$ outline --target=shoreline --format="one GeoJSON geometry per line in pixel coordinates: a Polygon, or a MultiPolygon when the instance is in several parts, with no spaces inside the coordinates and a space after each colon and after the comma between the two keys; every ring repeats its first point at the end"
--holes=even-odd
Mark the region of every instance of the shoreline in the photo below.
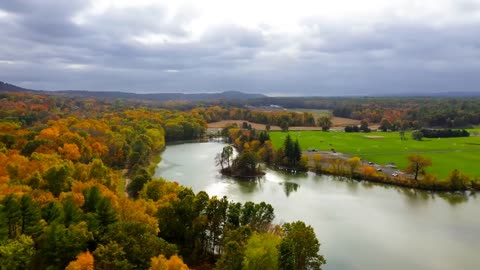
{"type": "MultiPolygon", "coordinates": [[[[309,161],[308,171],[312,172],[318,175],[326,175],[342,177],[346,177],[359,182],[363,181],[407,188],[425,191],[429,191],[439,193],[460,193],[468,191],[473,192],[480,191],[480,184],[476,187],[470,187],[463,189],[456,189],[452,188],[447,180],[438,180],[431,183],[426,183],[421,180],[413,180],[406,177],[398,177],[394,178],[382,172],[380,175],[371,176],[367,177],[358,172],[352,174],[345,169],[338,173],[333,172],[329,169],[326,169],[324,165],[332,166],[328,162],[328,160],[334,160],[337,158],[322,158],[322,165],[320,170],[315,169],[310,158],[313,155],[309,155],[309,161]]],[[[188,143],[215,142],[225,142],[225,140],[199,139],[201,140],[177,141],[171,143],[167,143],[159,154],[163,152],[168,145],[172,145],[188,143]]],[[[240,180],[249,180],[264,176],[265,172],[255,176],[243,176],[224,173],[219,170],[222,175],[240,180]]],[[[292,174],[290,171],[296,169],[289,168],[288,170],[284,170],[274,165],[266,165],[271,169],[282,172],[292,174]]],[[[335,156],[341,155],[344,158],[349,155],[337,152],[335,156]]],[[[303,151],[303,153],[322,154],[322,152],[311,152],[303,151]]],[[[404,172],[403,175],[407,175],[404,172]]]]}

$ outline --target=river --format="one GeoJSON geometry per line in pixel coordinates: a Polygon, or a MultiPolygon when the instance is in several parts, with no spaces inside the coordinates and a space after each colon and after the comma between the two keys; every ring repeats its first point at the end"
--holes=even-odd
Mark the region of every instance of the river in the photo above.
{"type": "Polygon", "coordinates": [[[302,220],[313,227],[321,244],[320,251],[328,261],[323,268],[328,270],[373,269],[393,269],[450,270],[454,269],[471,270],[480,270],[480,199],[472,195],[448,194],[434,194],[426,192],[326,176],[317,176],[312,173],[294,176],[271,170],[260,180],[251,182],[234,180],[221,176],[215,166],[214,158],[226,144],[215,142],[169,145],[162,155],[162,160],[156,170],[155,177],[162,177],[192,188],[196,192],[203,190],[210,195],[227,196],[230,200],[242,202],[248,201],[269,203],[275,208],[276,222],[286,222],[302,220]]]}

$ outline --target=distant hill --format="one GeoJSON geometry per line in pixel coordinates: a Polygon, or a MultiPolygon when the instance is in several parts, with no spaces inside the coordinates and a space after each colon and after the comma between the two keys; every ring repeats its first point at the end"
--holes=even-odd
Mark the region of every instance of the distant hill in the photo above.
{"type": "Polygon", "coordinates": [[[189,101],[200,100],[223,99],[253,99],[266,97],[264,94],[253,94],[236,91],[229,91],[217,93],[195,93],[191,94],[181,93],[163,93],[141,94],[127,92],[113,91],[96,91],[74,90],[48,91],[35,90],[27,89],[6,83],[0,81],[0,91],[23,92],[34,92],[49,95],[55,95],[71,97],[86,97],[101,98],[114,99],[118,98],[142,100],[168,101],[171,100],[185,100],[189,101]]]}
{"type": "Polygon", "coordinates": [[[32,91],[29,89],[27,89],[13,85],[8,83],[3,83],[5,82],[0,81],[0,91],[32,91]]]}
{"type": "Polygon", "coordinates": [[[480,97],[480,91],[478,92],[413,92],[397,93],[393,93],[373,94],[368,96],[389,97],[436,97],[443,98],[441,97],[448,98],[450,97],[455,98],[461,98],[476,97],[480,97]]]}
{"type": "MultiPolygon", "coordinates": [[[[75,90],[68,90],[50,91],[26,89],[18,86],[0,81],[0,91],[25,92],[31,92],[48,95],[55,95],[71,97],[85,97],[112,99],[118,98],[139,100],[162,101],[178,101],[182,100],[187,101],[210,100],[218,99],[225,100],[242,100],[265,99],[271,100],[269,104],[273,104],[275,101],[287,99],[288,100],[301,98],[324,98],[320,96],[309,96],[271,97],[261,94],[254,94],[237,91],[228,91],[216,93],[194,93],[190,94],[184,93],[155,93],[139,94],[131,92],[111,91],[97,91],[75,90]]],[[[478,92],[415,92],[393,93],[384,93],[354,96],[356,95],[342,96],[346,98],[350,97],[354,98],[363,97],[383,97],[388,98],[401,97],[427,97],[450,98],[457,98],[480,97],[480,91],[478,92]]],[[[342,97],[341,94],[335,97],[342,97]]]]}

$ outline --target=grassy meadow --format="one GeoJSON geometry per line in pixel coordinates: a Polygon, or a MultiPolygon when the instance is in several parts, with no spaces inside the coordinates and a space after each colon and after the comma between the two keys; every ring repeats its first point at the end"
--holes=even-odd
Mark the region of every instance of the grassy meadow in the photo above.
{"type": "Polygon", "coordinates": [[[300,109],[288,109],[288,111],[298,112],[299,113],[307,112],[312,114],[316,120],[321,117],[326,116],[332,116],[332,112],[329,110],[308,109],[303,109],[299,108],[300,109]]]}
{"type": "MultiPolygon", "coordinates": [[[[407,155],[414,153],[419,153],[432,159],[433,165],[432,167],[427,168],[427,172],[435,174],[442,179],[446,178],[452,170],[457,169],[466,174],[475,177],[480,177],[480,129],[469,130],[471,137],[433,139],[425,138],[421,141],[416,141],[411,138],[411,133],[407,131],[405,135],[407,140],[400,140],[399,132],[383,132],[357,133],[310,131],[290,131],[289,133],[293,140],[298,139],[303,150],[306,150],[314,148],[318,150],[326,150],[335,149],[335,151],[340,152],[380,164],[385,164],[393,162],[401,169],[407,166],[407,155]]],[[[270,132],[270,136],[275,147],[280,147],[288,133],[282,132],[270,132]]]]}

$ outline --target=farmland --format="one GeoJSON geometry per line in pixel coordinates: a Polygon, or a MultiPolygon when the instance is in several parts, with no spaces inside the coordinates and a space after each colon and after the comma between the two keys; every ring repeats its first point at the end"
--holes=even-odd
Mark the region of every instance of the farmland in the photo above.
{"type": "MultiPolygon", "coordinates": [[[[208,123],[208,128],[216,129],[220,129],[226,126],[233,124],[237,124],[237,126],[241,126],[243,122],[247,122],[250,125],[257,130],[266,130],[266,125],[242,120],[223,120],[216,122],[208,123]]],[[[332,117],[332,129],[339,129],[343,130],[344,127],[348,125],[359,125],[360,121],[355,120],[347,118],[336,117],[332,117]]],[[[288,129],[293,130],[321,130],[321,127],[317,126],[313,127],[309,126],[293,126],[288,129]]],[[[279,131],[282,129],[278,126],[272,124],[271,129],[273,131],[279,131]]]]}
{"type": "MultiPolygon", "coordinates": [[[[358,156],[365,160],[384,165],[391,162],[395,163],[399,169],[405,168],[407,164],[407,155],[414,153],[418,153],[431,158],[433,162],[433,166],[427,169],[428,172],[438,176],[441,179],[446,178],[452,170],[457,169],[464,173],[473,177],[480,177],[480,171],[478,167],[480,152],[480,136],[478,136],[480,129],[468,130],[473,135],[469,137],[432,139],[425,138],[421,141],[411,140],[411,133],[406,131],[406,136],[407,140],[401,140],[398,132],[347,133],[343,132],[299,131],[290,131],[289,133],[294,140],[299,139],[301,149],[332,150],[354,156],[358,156]]],[[[280,147],[287,133],[283,132],[271,132],[270,136],[275,147],[280,147]]]]}

